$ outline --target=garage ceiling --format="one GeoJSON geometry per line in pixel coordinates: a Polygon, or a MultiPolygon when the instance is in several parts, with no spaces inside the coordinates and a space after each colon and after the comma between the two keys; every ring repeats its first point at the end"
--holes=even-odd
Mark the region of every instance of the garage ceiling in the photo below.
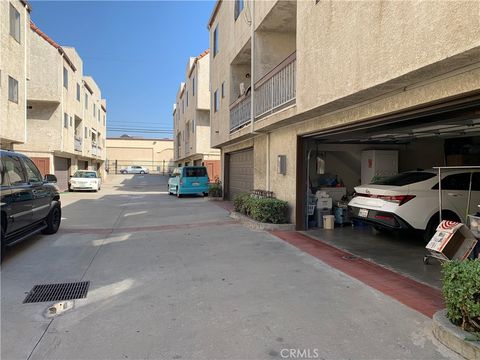
{"type": "Polygon", "coordinates": [[[436,137],[449,138],[471,136],[480,136],[480,99],[470,103],[453,106],[440,107],[436,109],[431,109],[426,111],[381,118],[373,120],[356,125],[329,130],[319,133],[309,135],[322,143],[358,143],[381,144],[403,144],[408,143],[416,139],[436,137]]]}

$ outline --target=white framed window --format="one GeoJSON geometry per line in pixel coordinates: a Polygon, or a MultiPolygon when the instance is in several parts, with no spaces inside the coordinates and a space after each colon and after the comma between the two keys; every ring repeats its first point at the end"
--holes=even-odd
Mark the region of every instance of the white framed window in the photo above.
{"type": "Polygon", "coordinates": [[[81,92],[80,84],[77,83],[76,86],[76,97],[77,101],[81,102],[80,101],[81,95],[80,90],[81,92]]]}
{"type": "Polygon", "coordinates": [[[8,79],[8,97],[9,101],[11,101],[15,103],[18,103],[18,81],[15,79],[9,76],[8,79]]]}
{"type": "Polygon", "coordinates": [[[192,133],[195,133],[195,119],[193,119],[192,122],[192,133]]]}
{"type": "Polygon", "coordinates": [[[21,18],[20,14],[15,7],[11,4],[10,5],[10,34],[19,44],[21,41],[21,18]]]}
{"type": "Polygon", "coordinates": [[[193,77],[192,80],[192,96],[195,96],[195,77],[193,77]]]}
{"type": "Polygon", "coordinates": [[[218,32],[219,34],[218,26],[219,25],[217,25],[214,30],[213,37],[213,53],[214,57],[218,54],[219,50],[219,37],[218,32]]]}
{"type": "Polygon", "coordinates": [[[88,109],[88,94],[85,94],[85,109],[88,109]]]}
{"type": "Polygon", "coordinates": [[[68,88],[68,71],[66,67],[64,67],[63,70],[63,85],[67,90],[68,88]]]}
{"type": "Polygon", "coordinates": [[[220,106],[219,101],[219,97],[218,90],[219,89],[215,90],[214,95],[214,112],[218,112],[220,106]]]}
{"type": "Polygon", "coordinates": [[[69,124],[69,117],[67,113],[64,113],[64,128],[68,128],[69,124]]]}
{"type": "Polygon", "coordinates": [[[88,137],[88,129],[89,128],[85,127],[84,132],[84,138],[87,139],[88,137]]]}
{"type": "Polygon", "coordinates": [[[93,117],[97,116],[96,115],[96,105],[94,102],[93,107],[93,117]]]}
{"type": "Polygon", "coordinates": [[[225,96],[225,82],[226,81],[222,82],[221,89],[221,97],[224,98],[225,96]]]}
{"type": "Polygon", "coordinates": [[[187,90],[186,92],[186,105],[187,109],[189,105],[189,95],[187,90]]]}

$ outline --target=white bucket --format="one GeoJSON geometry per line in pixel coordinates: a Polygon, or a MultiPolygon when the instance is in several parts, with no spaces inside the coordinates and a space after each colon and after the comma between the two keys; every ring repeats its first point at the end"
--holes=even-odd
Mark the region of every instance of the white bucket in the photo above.
{"type": "Polygon", "coordinates": [[[323,228],[326,229],[334,229],[334,222],[335,216],[333,215],[324,215],[323,218],[323,228]]]}

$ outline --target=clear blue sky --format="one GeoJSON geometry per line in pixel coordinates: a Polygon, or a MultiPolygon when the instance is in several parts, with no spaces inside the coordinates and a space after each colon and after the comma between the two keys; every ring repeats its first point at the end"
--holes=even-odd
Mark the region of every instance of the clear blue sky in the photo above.
{"type": "MultiPolygon", "coordinates": [[[[61,45],[75,47],[84,62],[84,73],[93,76],[107,101],[107,125],[139,128],[172,129],[172,108],[179,84],[184,78],[188,56],[196,56],[209,47],[207,23],[214,5],[213,1],[32,1],[31,19],[39,28],[61,45]]],[[[170,137],[172,134],[132,133],[131,135],[150,137],[170,137]]],[[[109,131],[107,136],[118,136],[128,131],[115,132],[109,131]]]]}

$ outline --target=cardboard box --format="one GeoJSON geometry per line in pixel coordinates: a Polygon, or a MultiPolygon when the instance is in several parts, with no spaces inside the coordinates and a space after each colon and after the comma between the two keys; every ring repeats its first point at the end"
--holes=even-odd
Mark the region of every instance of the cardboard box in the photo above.
{"type": "Polygon", "coordinates": [[[477,241],[473,234],[465,224],[452,221],[444,220],[439,225],[435,234],[427,245],[426,247],[434,256],[444,260],[465,260],[469,255],[476,244],[477,241]]]}

